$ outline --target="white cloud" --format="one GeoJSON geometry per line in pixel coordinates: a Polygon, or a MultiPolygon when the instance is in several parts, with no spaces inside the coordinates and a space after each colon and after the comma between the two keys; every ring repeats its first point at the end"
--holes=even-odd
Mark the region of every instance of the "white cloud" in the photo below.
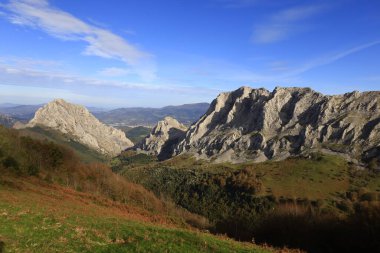
{"type": "Polygon", "coordinates": [[[306,26],[298,24],[297,22],[310,18],[320,13],[327,8],[326,6],[318,5],[312,5],[306,6],[296,7],[280,11],[271,17],[264,23],[256,25],[253,32],[252,36],[252,40],[257,43],[271,43],[283,40],[287,38],[293,34],[301,31],[306,29],[306,26]]]}
{"type": "Polygon", "coordinates": [[[124,76],[130,73],[131,72],[127,69],[125,69],[112,67],[111,68],[107,68],[100,71],[100,74],[104,76],[115,77],[124,76]]]}
{"type": "Polygon", "coordinates": [[[82,41],[88,43],[83,52],[86,55],[91,55],[106,58],[119,60],[125,63],[130,67],[131,71],[138,75],[144,80],[151,80],[156,78],[156,71],[152,55],[139,49],[121,37],[108,30],[87,23],[79,19],[68,13],[51,6],[47,0],[11,0],[6,4],[1,5],[4,9],[8,11],[8,18],[13,24],[27,26],[44,31],[54,37],[64,40],[82,41]]]}
{"type": "Polygon", "coordinates": [[[0,57],[0,64],[5,65],[12,66],[16,66],[20,68],[34,68],[47,69],[51,70],[58,67],[62,67],[62,66],[61,62],[57,61],[49,60],[45,60],[29,58],[23,58],[11,56],[7,56],[9,57],[0,57]]]}
{"type": "MultiPolygon", "coordinates": [[[[26,66],[22,67],[18,66],[17,62],[8,62],[8,64],[4,64],[0,57],[0,84],[21,86],[26,85],[36,87],[82,87],[84,90],[86,86],[92,86],[100,88],[117,88],[126,90],[143,91],[159,91],[167,93],[170,92],[174,92],[178,94],[210,94],[215,93],[215,90],[207,88],[201,88],[193,89],[195,87],[179,85],[175,83],[168,83],[160,84],[157,80],[155,83],[149,82],[130,82],[115,80],[109,80],[101,78],[96,78],[73,74],[52,69],[35,68],[26,66]]],[[[103,70],[107,74],[122,74],[125,69],[112,68],[103,70]]],[[[39,60],[28,59],[24,61],[37,62],[39,60]]],[[[21,58],[19,61],[23,61],[21,58]]]]}

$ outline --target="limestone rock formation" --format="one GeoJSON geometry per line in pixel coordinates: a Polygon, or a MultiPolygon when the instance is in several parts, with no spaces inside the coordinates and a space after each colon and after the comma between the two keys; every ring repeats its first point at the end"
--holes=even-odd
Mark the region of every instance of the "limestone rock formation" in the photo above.
{"type": "Polygon", "coordinates": [[[85,107],[68,103],[61,99],[57,99],[42,107],[36,112],[34,118],[25,126],[28,127],[41,126],[51,128],[59,131],[64,134],[71,136],[77,141],[103,154],[114,156],[129,147],[133,146],[133,143],[128,139],[122,131],[106,125],[102,123],[91,114],[85,107]]]}
{"type": "Polygon", "coordinates": [[[260,161],[271,159],[283,159],[292,155],[296,155],[316,149],[321,150],[331,150],[347,155],[353,160],[368,160],[376,157],[380,158],[380,91],[366,92],[361,93],[356,91],[342,95],[328,96],[314,91],[309,88],[277,88],[271,92],[263,88],[257,89],[242,87],[232,92],[222,93],[212,102],[208,111],[195,123],[189,128],[184,139],[175,148],[175,154],[191,153],[201,158],[212,159],[216,161],[228,161],[237,162],[249,160],[260,161]]]}
{"type": "Polygon", "coordinates": [[[184,125],[180,123],[175,119],[171,117],[165,117],[164,119],[158,122],[156,126],[152,129],[151,133],[143,140],[135,146],[135,149],[156,156],[160,159],[164,159],[168,158],[172,155],[175,145],[184,138],[187,129],[184,125]]]}

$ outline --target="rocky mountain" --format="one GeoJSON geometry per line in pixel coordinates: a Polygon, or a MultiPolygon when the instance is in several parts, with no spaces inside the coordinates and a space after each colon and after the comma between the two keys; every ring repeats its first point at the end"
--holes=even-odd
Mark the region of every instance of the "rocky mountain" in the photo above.
{"type": "Polygon", "coordinates": [[[356,91],[341,95],[327,96],[307,88],[277,88],[271,92],[263,88],[257,89],[242,87],[232,92],[222,93],[214,100],[206,113],[194,124],[189,128],[183,140],[176,145],[175,154],[191,153],[201,158],[212,159],[217,162],[222,161],[240,162],[250,160],[258,162],[270,159],[282,159],[294,155],[305,154],[312,150],[333,151],[344,155],[353,161],[368,161],[377,157],[380,161],[380,92],[378,91],[360,93],[356,91]]]}
{"type": "Polygon", "coordinates": [[[199,103],[195,104],[188,104],[177,106],[168,106],[160,108],[143,108],[139,107],[133,108],[121,108],[105,112],[98,112],[94,114],[98,119],[105,123],[116,126],[116,125],[137,126],[154,126],[158,121],[162,120],[165,116],[170,116],[177,119],[181,123],[186,125],[190,125],[196,121],[206,112],[209,107],[209,103],[199,103]]]}
{"type": "Polygon", "coordinates": [[[0,125],[2,125],[6,127],[11,127],[15,124],[16,120],[6,115],[0,114],[0,125]]]}
{"type": "Polygon", "coordinates": [[[168,158],[172,156],[175,146],[178,142],[184,138],[187,127],[180,123],[175,119],[171,117],[167,116],[163,120],[159,121],[148,136],[134,147],[134,149],[153,155],[157,156],[161,160],[168,158]]]}
{"type": "Polygon", "coordinates": [[[277,88],[271,92],[265,89],[254,89],[247,87],[243,87],[232,92],[222,93],[214,100],[205,115],[186,132],[186,137],[176,146],[175,154],[192,153],[201,158],[214,159],[218,161],[232,161],[237,162],[249,160],[260,161],[271,159],[283,159],[292,155],[297,155],[315,149],[329,150],[345,154],[352,159],[363,160],[379,157],[380,153],[380,92],[378,91],[360,93],[356,91],[342,95],[327,96],[307,88],[277,88]]]}
{"type": "Polygon", "coordinates": [[[133,146],[133,144],[125,135],[122,131],[109,126],[106,126],[93,116],[85,107],[68,103],[61,99],[56,99],[36,111],[34,118],[25,126],[30,127],[40,126],[50,128],[72,137],[75,140],[103,154],[110,155],[116,155],[127,148],[133,146]]]}

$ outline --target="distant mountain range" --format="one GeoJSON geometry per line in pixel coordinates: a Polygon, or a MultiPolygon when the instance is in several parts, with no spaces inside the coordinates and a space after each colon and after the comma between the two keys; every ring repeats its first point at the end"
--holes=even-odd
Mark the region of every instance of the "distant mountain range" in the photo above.
{"type": "Polygon", "coordinates": [[[7,103],[5,104],[1,104],[0,107],[0,113],[7,115],[19,121],[23,122],[27,122],[34,117],[35,112],[41,107],[43,106],[43,104],[35,105],[18,105],[7,103]]]}
{"type": "Polygon", "coordinates": [[[15,122],[16,121],[12,118],[6,115],[2,114],[0,114],[0,125],[2,125],[6,127],[12,127],[15,122]]]}
{"type": "Polygon", "coordinates": [[[207,110],[211,104],[205,103],[197,103],[195,104],[187,104],[176,106],[168,106],[161,108],[143,108],[139,107],[133,108],[121,108],[109,111],[103,112],[94,112],[94,115],[101,121],[107,124],[114,125],[114,126],[121,125],[136,126],[140,125],[145,126],[154,126],[157,122],[161,120],[167,116],[170,116],[176,119],[181,123],[186,125],[190,125],[194,122],[198,120],[207,110]]]}
{"type": "MultiPolygon", "coordinates": [[[[168,106],[161,108],[145,108],[141,107],[129,108],[121,108],[110,110],[104,108],[92,107],[87,107],[87,109],[97,117],[102,122],[110,125],[119,126],[154,126],[159,121],[167,116],[171,116],[175,118],[183,124],[188,125],[196,121],[207,111],[209,104],[207,103],[197,103],[195,104],[188,104],[176,106],[168,106]]],[[[36,111],[45,104],[33,105],[20,105],[8,103],[0,104],[0,113],[10,116],[12,118],[25,123],[29,121],[33,118],[36,111]]]]}

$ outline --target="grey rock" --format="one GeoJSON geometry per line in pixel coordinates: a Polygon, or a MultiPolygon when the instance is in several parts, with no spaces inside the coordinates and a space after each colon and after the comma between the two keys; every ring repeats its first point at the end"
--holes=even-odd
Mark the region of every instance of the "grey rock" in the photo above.
{"type": "Polygon", "coordinates": [[[236,162],[251,160],[259,162],[270,159],[283,159],[293,155],[297,155],[317,149],[330,149],[350,156],[354,159],[360,160],[370,157],[380,157],[379,147],[380,143],[380,92],[376,91],[360,93],[356,91],[341,95],[327,96],[307,88],[277,88],[271,92],[265,89],[253,89],[249,87],[242,87],[232,92],[222,93],[213,101],[208,110],[200,119],[189,128],[184,139],[175,146],[175,154],[191,153],[200,158],[236,162]]]}
{"type": "Polygon", "coordinates": [[[161,160],[171,157],[173,153],[176,144],[184,138],[187,127],[180,123],[175,119],[171,117],[167,116],[163,120],[159,121],[148,136],[133,148],[137,150],[148,154],[157,156],[161,160]]]}
{"type": "Polygon", "coordinates": [[[41,126],[51,128],[59,131],[64,134],[71,136],[77,141],[103,154],[113,156],[118,154],[127,148],[133,146],[133,143],[128,139],[122,131],[106,125],[102,123],[91,114],[85,107],[68,103],[61,99],[56,99],[36,111],[34,118],[24,127],[30,127],[41,126]]]}

